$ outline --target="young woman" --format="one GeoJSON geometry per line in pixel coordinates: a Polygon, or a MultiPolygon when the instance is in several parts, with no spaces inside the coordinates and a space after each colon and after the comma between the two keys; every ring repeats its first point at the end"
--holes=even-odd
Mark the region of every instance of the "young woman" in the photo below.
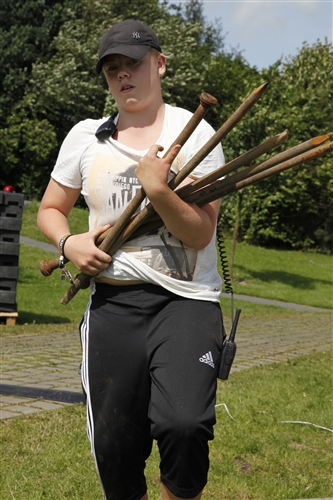
{"type": "MultiPolygon", "coordinates": [[[[176,145],[165,158],[161,157],[189,121],[191,113],[164,103],[161,90],[161,80],[166,70],[166,60],[155,33],[147,26],[137,21],[129,20],[113,25],[101,39],[97,72],[103,72],[118,108],[113,135],[101,141],[95,134],[105,120],[84,120],[73,127],[63,144],[39,209],[38,224],[43,234],[81,271],[92,276],[90,300],[80,327],[83,351],[82,380],[87,399],[88,433],[105,500],[139,500],[148,498],[144,469],[151,450],[153,439],[157,441],[160,453],[162,499],[199,499],[206,483],[209,466],[208,441],[213,439],[217,371],[222,345],[222,321],[219,299],[221,283],[216,264],[215,234],[219,200],[201,207],[185,203],[167,184],[169,178],[180,170],[213,134],[213,129],[203,120],[182,149],[176,145]],[[141,186],[164,224],[163,228],[127,242],[112,257],[95,247],[96,238],[114,223],[141,186]],[[71,235],[67,217],[81,192],[89,208],[89,232],[71,235]]],[[[218,145],[193,172],[187,183],[224,164],[222,148],[218,145]]]]}

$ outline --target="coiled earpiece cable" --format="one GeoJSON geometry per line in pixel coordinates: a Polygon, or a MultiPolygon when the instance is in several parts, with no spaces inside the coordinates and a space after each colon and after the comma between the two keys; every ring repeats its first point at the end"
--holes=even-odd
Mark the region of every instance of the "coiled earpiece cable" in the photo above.
{"type": "Polygon", "coordinates": [[[216,230],[217,244],[220,258],[224,289],[226,293],[231,295],[231,314],[232,326],[229,338],[224,341],[223,345],[218,377],[223,380],[227,380],[229,375],[232,364],[235,357],[237,346],[235,342],[235,336],[241,309],[236,309],[236,313],[234,317],[234,298],[232,284],[228,264],[226,251],[223,238],[222,227],[222,218],[219,217],[216,230]]]}

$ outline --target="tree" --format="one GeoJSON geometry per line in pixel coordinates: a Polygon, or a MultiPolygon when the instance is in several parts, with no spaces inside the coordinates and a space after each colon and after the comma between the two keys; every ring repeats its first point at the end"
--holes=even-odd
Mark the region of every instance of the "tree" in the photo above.
{"type": "MultiPolygon", "coordinates": [[[[34,0],[29,0],[27,6],[35,8],[36,25],[34,29],[41,39],[46,26],[52,26],[43,45],[31,51],[23,61],[18,58],[17,72],[22,71],[26,77],[20,82],[20,92],[15,96],[8,83],[9,99],[3,115],[1,157],[3,172],[2,184],[11,183],[28,196],[40,197],[45,189],[61,143],[73,125],[83,119],[100,117],[113,111],[115,106],[108,91],[103,76],[95,73],[99,39],[110,25],[127,18],[137,18],[152,26],[158,34],[165,52],[171,54],[168,75],[164,81],[164,95],[169,103],[196,109],[205,74],[205,61],[209,60],[211,51],[218,46],[218,36],[214,42],[214,33],[210,27],[207,32],[200,22],[192,23],[184,18],[179,7],[171,10],[166,4],[157,0],[142,1],[135,4],[128,0],[112,0],[102,3],[97,0],[80,0],[72,5],[69,0],[52,2],[52,10],[48,2],[41,3],[34,0]],[[28,182],[28,174],[33,174],[28,182]]],[[[12,30],[7,27],[5,52],[8,66],[11,40],[17,52],[23,47],[13,42],[31,21],[22,1],[20,17],[12,30]]],[[[13,16],[13,9],[7,6],[8,10],[13,16]]]]}
{"type": "Polygon", "coordinates": [[[73,0],[42,1],[38,0],[18,0],[14,2],[7,0],[0,0],[1,15],[0,28],[0,90],[1,128],[5,123],[5,118],[9,114],[11,107],[21,99],[28,84],[33,64],[38,60],[45,60],[53,54],[52,41],[67,15],[68,9],[72,9],[75,13],[77,2],[73,0]]]}
{"type": "MultiPolygon", "coordinates": [[[[132,0],[19,0],[14,3],[7,0],[0,0],[1,9],[0,56],[0,126],[2,138],[0,151],[1,171],[0,185],[12,184],[27,196],[39,198],[45,189],[61,143],[72,126],[81,119],[105,116],[115,111],[115,105],[108,91],[104,77],[95,73],[99,39],[109,26],[127,18],[137,18],[151,26],[157,33],[164,51],[168,56],[167,73],[163,80],[163,94],[166,102],[195,111],[202,91],[209,92],[217,98],[219,103],[206,117],[216,130],[256,87],[266,81],[270,84],[266,93],[250,112],[229,134],[223,143],[226,160],[231,160],[287,128],[292,132],[287,147],[332,130],[332,90],[330,84],[333,65],[331,44],[318,42],[312,46],[305,44],[296,56],[275,64],[261,72],[249,65],[238,50],[225,51],[221,20],[213,24],[205,22],[201,0],[189,0],[185,4],[170,5],[164,0],[141,0],[133,4],[132,0]]],[[[294,248],[331,248],[333,219],[332,198],[332,173],[329,157],[323,158],[246,189],[242,195],[239,237],[263,245],[282,245],[294,248]]],[[[238,203],[235,195],[222,200],[221,210],[229,227],[234,227],[238,203]]]]}
{"type": "MultiPolygon", "coordinates": [[[[235,151],[235,155],[242,153],[244,144],[247,150],[268,138],[286,129],[290,130],[290,138],[287,143],[275,151],[283,150],[314,137],[331,131],[333,112],[331,79],[333,64],[333,55],[332,46],[327,43],[316,42],[312,47],[305,43],[297,55],[283,62],[280,61],[261,73],[262,81],[270,81],[267,92],[253,110],[227,138],[226,145],[238,145],[239,151],[235,151]]],[[[246,189],[242,201],[242,211],[240,223],[240,237],[257,244],[302,249],[311,248],[332,251],[333,224],[332,191],[333,178],[331,164],[332,160],[331,156],[326,156],[307,164],[298,167],[246,189]]],[[[231,199],[223,201],[224,210],[228,212],[230,225],[235,215],[235,210],[231,199]]]]}
{"type": "Polygon", "coordinates": [[[1,43],[0,60],[0,126],[2,139],[0,152],[1,170],[1,187],[7,184],[11,184],[32,196],[40,192],[40,186],[45,184],[46,167],[49,156],[57,147],[56,132],[45,116],[40,117],[35,111],[35,104],[38,99],[38,95],[29,94],[30,82],[34,65],[40,61],[46,61],[51,58],[54,53],[53,40],[64,20],[70,15],[74,17],[79,13],[76,0],[60,0],[56,1],[44,0],[19,0],[14,3],[7,0],[1,0],[1,24],[0,39],[1,43]]]}

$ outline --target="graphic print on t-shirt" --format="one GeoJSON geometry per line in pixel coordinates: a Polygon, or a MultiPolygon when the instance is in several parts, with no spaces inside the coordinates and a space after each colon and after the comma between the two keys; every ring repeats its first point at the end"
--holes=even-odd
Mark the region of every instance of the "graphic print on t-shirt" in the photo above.
{"type": "MultiPolygon", "coordinates": [[[[89,181],[89,194],[91,202],[91,210],[90,215],[93,220],[93,226],[97,227],[107,224],[114,224],[141,186],[135,174],[137,163],[128,158],[113,156],[97,153],[92,164],[89,181]]],[[[123,245],[122,250],[159,272],[175,279],[186,281],[192,281],[194,276],[198,254],[196,250],[185,247],[183,243],[174,237],[165,229],[155,231],[146,236],[133,240],[127,244],[123,245]]],[[[146,199],[140,206],[139,211],[148,203],[146,199]]]]}
{"type": "Polygon", "coordinates": [[[149,233],[137,239],[129,241],[122,246],[122,249],[131,256],[139,260],[156,271],[173,278],[184,281],[193,281],[196,268],[198,252],[185,246],[181,241],[175,238],[163,227],[157,231],[149,233]]]}
{"type": "MultiPolygon", "coordinates": [[[[98,153],[95,158],[92,164],[89,181],[89,194],[91,199],[92,215],[94,222],[94,227],[98,227],[105,224],[114,224],[129,203],[141,187],[135,173],[137,163],[130,159],[123,157],[119,157],[98,153]]],[[[143,202],[140,209],[147,203],[143,202]]]]}

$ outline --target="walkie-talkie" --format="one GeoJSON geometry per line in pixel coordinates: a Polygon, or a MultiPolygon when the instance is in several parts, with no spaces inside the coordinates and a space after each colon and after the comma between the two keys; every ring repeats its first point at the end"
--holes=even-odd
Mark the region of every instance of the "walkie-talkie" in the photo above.
{"type": "Polygon", "coordinates": [[[241,310],[237,308],[235,315],[235,317],[233,321],[229,339],[224,342],[223,346],[218,378],[223,380],[227,380],[229,375],[230,370],[236,353],[237,346],[234,340],[235,340],[236,331],[241,310]]]}

